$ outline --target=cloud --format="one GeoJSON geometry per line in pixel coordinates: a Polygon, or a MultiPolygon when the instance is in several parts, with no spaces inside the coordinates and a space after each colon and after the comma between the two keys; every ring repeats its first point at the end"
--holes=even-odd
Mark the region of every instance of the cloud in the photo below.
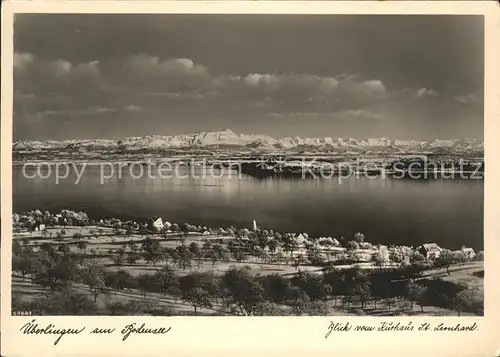
{"type": "Polygon", "coordinates": [[[380,99],[385,98],[387,94],[386,89],[383,83],[379,80],[358,81],[348,78],[340,82],[340,88],[346,95],[359,96],[363,96],[367,98],[380,99]]]}
{"type": "Polygon", "coordinates": [[[141,111],[142,108],[138,106],[134,105],[128,105],[123,108],[123,109],[128,112],[137,112],[141,111]]]}
{"type": "Polygon", "coordinates": [[[285,117],[289,118],[294,117],[309,118],[313,117],[330,118],[338,119],[355,120],[377,120],[384,119],[385,115],[365,109],[348,109],[350,110],[345,110],[326,112],[274,112],[266,113],[266,117],[271,117],[278,118],[285,117]]]}
{"type": "Polygon", "coordinates": [[[46,95],[54,93],[62,93],[66,94],[77,93],[87,93],[100,85],[100,77],[99,73],[98,62],[93,62],[78,64],[74,65],[68,61],[59,59],[54,60],[50,60],[38,58],[28,53],[16,53],[14,56],[14,87],[16,91],[26,94],[33,94],[46,95]]]}
{"type": "Polygon", "coordinates": [[[404,94],[408,94],[414,97],[419,98],[431,97],[435,97],[439,96],[439,93],[432,89],[424,88],[420,88],[418,89],[403,89],[402,92],[404,94]]]}
{"type": "Polygon", "coordinates": [[[339,85],[339,81],[332,77],[322,77],[315,75],[294,75],[282,75],[263,73],[250,73],[241,80],[249,87],[262,89],[267,91],[298,90],[323,93],[330,93],[335,91],[339,85]]]}
{"type": "MultiPolygon", "coordinates": [[[[353,75],[342,73],[336,76],[326,76],[304,73],[265,73],[253,72],[239,75],[222,73],[212,74],[207,67],[187,58],[162,59],[158,57],[141,54],[118,58],[79,63],[73,63],[64,59],[50,59],[40,58],[27,53],[16,53],[14,60],[15,105],[19,108],[28,108],[46,115],[97,115],[105,112],[96,108],[112,108],[116,111],[136,112],[148,107],[161,109],[169,107],[169,103],[177,103],[169,108],[181,110],[192,101],[223,111],[234,106],[237,110],[258,111],[289,112],[294,112],[303,117],[319,115],[339,115],[338,109],[365,108],[376,102],[390,98],[383,82],[378,79],[364,79],[358,74],[353,75]]],[[[341,115],[353,117],[360,116],[371,117],[366,113],[341,113],[341,115]]],[[[426,96],[432,92],[427,89],[426,96]]]]}
{"type": "Polygon", "coordinates": [[[182,90],[190,88],[197,89],[204,86],[210,78],[208,70],[205,66],[194,63],[191,59],[181,58],[177,59],[161,60],[157,57],[148,56],[143,54],[128,57],[118,62],[116,67],[108,69],[104,74],[108,74],[109,79],[114,82],[132,85],[139,85],[146,89],[150,87],[157,88],[170,89],[174,88],[182,90]]]}
{"type": "Polygon", "coordinates": [[[88,116],[108,113],[115,112],[117,109],[102,107],[93,107],[95,106],[83,109],[67,110],[46,110],[42,113],[45,115],[54,116],[88,116]]]}
{"type": "Polygon", "coordinates": [[[13,62],[14,70],[21,71],[25,69],[28,66],[33,63],[34,59],[34,55],[27,53],[15,53],[14,56],[13,62]]]}
{"type": "Polygon", "coordinates": [[[336,113],[339,116],[343,117],[343,118],[362,119],[377,120],[384,119],[385,115],[365,109],[350,109],[348,110],[343,110],[336,113]]]}
{"type": "Polygon", "coordinates": [[[386,91],[384,84],[379,80],[360,81],[358,76],[342,74],[337,78],[330,76],[321,76],[310,74],[251,73],[239,76],[235,75],[211,75],[208,68],[187,58],[182,58],[162,60],[158,57],[139,54],[120,59],[106,60],[77,64],[73,64],[63,59],[44,60],[27,53],[15,54],[16,82],[20,88],[36,87],[35,83],[40,83],[39,87],[47,87],[48,83],[53,91],[64,91],[69,88],[76,89],[85,82],[96,86],[107,87],[126,88],[147,93],[184,93],[194,91],[240,91],[248,90],[252,93],[260,92],[264,96],[277,96],[308,99],[313,98],[327,98],[337,95],[345,94],[380,98],[384,96],[386,91]]]}
{"type": "Polygon", "coordinates": [[[431,96],[433,97],[438,96],[438,93],[432,89],[422,88],[421,88],[417,90],[416,94],[418,97],[431,96]]]}
{"type": "Polygon", "coordinates": [[[458,96],[455,96],[454,99],[456,101],[463,104],[475,104],[480,102],[480,96],[474,93],[470,93],[470,94],[458,96]]]}

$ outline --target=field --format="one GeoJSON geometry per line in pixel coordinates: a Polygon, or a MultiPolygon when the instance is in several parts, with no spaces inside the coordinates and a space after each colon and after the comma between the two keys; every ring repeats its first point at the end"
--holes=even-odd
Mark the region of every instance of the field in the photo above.
{"type": "MultiPolygon", "coordinates": [[[[152,262],[141,254],[133,263],[117,260],[117,255],[129,255],[139,250],[146,237],[136,233],[125,235],[112,228],[95,226],[77,227],[49,227],[43,232],[38,231],[14,234],[14,241],[22,242],[22,246],[33,251],[39,251],[48,245],[56,248],[62,245],[68,246],[66,254],[84,257],[82,261],[90,261],[109,272],[125,272],[135,279],[139,279],[144,276],[153,276],[163,269],[169,269],[177,279],[202,274],[213,274],[214,279],[221,278],[231,270],[249,267],[252,275],[260,278],[277,275],[284,278],[293,279],[304,273],[322,274],[325,267],[306,264],[291,265],[286,261],[277,262],[246,254],[243,259],[235,260],[232,256],[213,260],[203,256],[191,257],[188,263],[183,266],[167,259],[152,262]]],[[[167,291],[162,292],[134,287],[115,289],[109,288],[97,290],[81,282],[71,282],[70,287],[71,291],[85,296],[94,303],[95,314],[119,314],[118,310],[124,306],[138,305],[137,314],[144,314],[145,309],[153,314],[172,315],[213,315],[224,316],[241,314],[235,306],[227,306],[222,299],[211,297],[211,303],[192,303],[178,294],[167,291]]],[[[384,316],[418,314],[439,316],[458,314],[449,306],[444,307],[426,303],[423,299],[419,304],[404,296],[354,296],[336,295],[322,297],[321,306],[317,305],[310,311],[299,313],[288,303],[273,303],[272,312],[267,311],[263,314],[293,315],[302,314],[341,315],[365,315],[384,316]]],[[[483,262],[468,262],[454,265],[447,268],[437,268],[425,270],[415,281],[431,286],[445,282],[466,288],[474,299],[483,299],[483,262]]],[[[34,282],[30,279],[28,274],[23,277],[19,272],[12,272],[12,292],[18,306],[27,306],[40,300],[55,298],[60,292],[34,282]]],[[[207,241],[218,242],[221,247],[227,247],[228,238],[216,235],[204,236],[194,232],[186,235],[175,233],[148,236],[153,241],[157,241],[162,251],[174,250],[181,246],[188,247],[194,242],[201,246],[207,241]]],[[[371,272],[391,268],[387,266],[377,268],[370,262],[356,264],[360,269],[371,272]]],[[[353,268],[353,264],[335,266],[336,271],[346,271],[353,268]]],[[[460,311],[460,315],[474,315],[470,312],[460,311]]],[[[134,314],[129,310],[126,314],[134,314]]]]}

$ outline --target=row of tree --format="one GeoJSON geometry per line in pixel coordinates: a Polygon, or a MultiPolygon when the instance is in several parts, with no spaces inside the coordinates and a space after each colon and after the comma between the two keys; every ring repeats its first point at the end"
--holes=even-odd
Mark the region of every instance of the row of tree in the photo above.
{"type": "MultiPolygon", "coordinates": [[[[370,301],[376,307],[379,300],[390,301],[395,298],[403,298],[408,300],[413,310],[413,303],[419,304],[423,312],[423,305],[434,300],[435,290],[428,291],[426,285],[417,282],[416,278],[421,274],[422,268],[418,263],[390,270],[368,273],[357,267],[341,270],[330,267],[326,268],[323,273],[300,272],[289,279],[278,274],[261,276],[247,267],[240,268],[232,267],[221,276],[217,276],[212,273],[194,273],[178,277],[171,266],[166,265],[156,270],[154,274],[144,274],[134,277],[124,270],[112,271],[106,269],[95,260],[85,258],[83,254],[72,253],[67,245],[61,245],[56,249],[48,244],[35,253],[29,246],[15,246],[13,261],[13,270],[19,272],[24,278],[29,276],[34,283],[42,285],[52,292],[69,292],[74,283],[86,285],[95,303],[99,295],[126,290],[137,290],[146,298],[149,293],[164,294],[192,305],[195,315],[200,308],[211,308],[215,305],[227,312],[245,315],[280,314],[311,314],[322,315],[328,312],[328,301],[333,300],[335,307],[340,300],[342,307],[350,308],[355,301],[361,309],[365,309],[370,301]],[[399,284],[392,281],[404,281],[399,284]]],[[[455,291],[449,299],[458,311],[470,309],[473,304],[464,287],[455,291]]],[[[145,251],[154,250],[157,240],[143,243],[145,251]]],[[[184,251],[192,253],[190,247],[182,247],[175,252],[181,257],[184,251]]],[[[115,306],[115,310],[121,311],[125,308],[115,306]]]]}

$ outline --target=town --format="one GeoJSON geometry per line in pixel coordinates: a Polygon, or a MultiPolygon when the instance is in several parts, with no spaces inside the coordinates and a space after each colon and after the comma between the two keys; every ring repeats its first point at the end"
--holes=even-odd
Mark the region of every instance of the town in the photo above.
{"type": "Polygon", "coordinates": [[[279,232],[259,227],[257,221],[249,222],[249,227],[213,227],[172,222],[156,217],[141,221],[122,221],[116,218],[92,219],[84,212],[65,210],[57,213],[33,211],[13,215],[12,313],[28,311],[38,314],[86,315],[91,314],[124,315],[327,315],[373,315],[386,316],[416,314],[433,315],[483,315],[483,252],[466,247],[456,250],[443,248],[432,242],[416,246],[371,244],[362,233],[355,233],[353,237],[311,237],[306,233],[279,232]]]}

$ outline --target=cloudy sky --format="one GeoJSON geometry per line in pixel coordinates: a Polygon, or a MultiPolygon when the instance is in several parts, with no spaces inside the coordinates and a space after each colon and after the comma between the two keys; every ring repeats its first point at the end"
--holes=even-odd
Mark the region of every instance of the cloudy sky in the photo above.
{"type": "Polygon", "coordinates": [[[89,138],[119,138],[154,134],[167,135],[230,129],[236,132],[268,134],[277,137],[293,136],[366,138],[380,137],[427,140],[437,138],[483,137],[483,94],[484,42],[482,17],[461,16],[231,15],[44,15],[17,15],[15,22],[14,87],[14,140],[31,140],[89,138]]]}

